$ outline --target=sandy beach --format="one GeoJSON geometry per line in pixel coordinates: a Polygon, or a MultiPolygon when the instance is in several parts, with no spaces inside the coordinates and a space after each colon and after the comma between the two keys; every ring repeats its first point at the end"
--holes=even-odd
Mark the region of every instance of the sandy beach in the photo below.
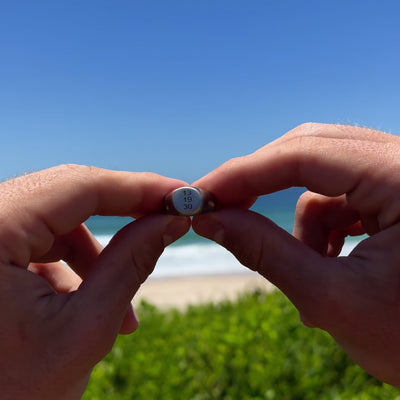
{"type": "Polygon", "coordinates": [[[145,300],[162,309],[173,308],[183,309],[189,305],[212,302],[214,303],[229,299],[234,300],[239,294],[257,289],[268,290],[273,290],[274,286],[258,274],[249,272],[249,273],[230,275],[221,274],[217,275],[193,276],[188,277],[165,279],[150,279],[144,283],[136,295],[133,302],[135,304],[139,303],[141,300],[145,300]]]}

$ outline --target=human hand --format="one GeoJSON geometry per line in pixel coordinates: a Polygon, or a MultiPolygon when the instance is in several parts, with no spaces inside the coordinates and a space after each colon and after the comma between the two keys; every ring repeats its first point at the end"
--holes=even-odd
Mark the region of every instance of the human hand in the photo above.
{"type": "Polygon", "coordinates": [[[400,138],[364,128],[316,124],[304,124],[250,155],[229,161],[194,184],[213,193],[222,209],[216,212],[195,217],[192,224],[196,232],[217,242],[228,249],[246,266],[257,271],[281,289],[299,310],[301,318],[306,325],[326,330],[361,367],[379,379],[395,386],[400,386],[400,249],[398,242],[400,235],[400,138]],[[265,217],[245,209],[259,196],[287,188],[293,186],[303,186],[309,189],[300,199],[297,206],[293,236],[285,232],[265,217]],[[338,257],[345,237],[364,233],[371,235],[357,246],[348,257],[338,257]]]}
{"type": "Polygon", "coordinates": [[[119,331],[128,333],[136,330],[137,322],[129,302],[141,284],[152,271],[157,260],[166,246],[184,234],[189,229],[190,221],[186,218],[155,214],[160,209],[164,195],[185,183],[152,174],[123,173],[78,166],[62,166],[18,178],[1,184],[0,189],[0,374],[1,398],[5,400],[79,399],[84,391],[93,366],[105,356],[111,348],[119,331]],[[104,251],[82,223],[91,215],[124,215],[136,217],[149,214],[135,221],[116,234],[104,251]],[[72,269],[67,268],[58,261],[65,260],[72,269]]]}

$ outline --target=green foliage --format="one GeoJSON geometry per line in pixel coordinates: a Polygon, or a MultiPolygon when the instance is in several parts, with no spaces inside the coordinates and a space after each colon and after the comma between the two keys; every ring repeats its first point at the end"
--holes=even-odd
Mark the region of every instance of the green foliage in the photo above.
{"type": "Polygon", "coordinates": [[[400,400],[399,391],[373,379],[351,362],[327,334],[319,330],[306,328],[299,322],[298,313],[282,294],[277,291],[270,294],[254,293],[242,297],[235,302],[225,302],[215,305],[210,304],[191,307],[184,312],[174,310],[163,312],[144,302],[137,311],[140,317],[140,329],[131,336],[120,336],[111,352],[95,369],[85,395],[84,400],[130,400],[134,399],[161,400],[316,400],[400,400]]]}

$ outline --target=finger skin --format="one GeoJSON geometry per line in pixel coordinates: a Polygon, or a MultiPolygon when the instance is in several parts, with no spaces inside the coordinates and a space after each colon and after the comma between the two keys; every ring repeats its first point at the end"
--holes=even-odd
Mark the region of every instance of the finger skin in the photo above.
{"type": "MultiPolygon", "coordinates": [[[[70,233],[56,237],[52,247],[47,254],[41,257],[41,263],[31,263],[29,269],[45,279],[58,293],[68,293],[78,288],[93,266],[103,249],[103,248],[83,223],[70,233]],[[48,262],[61,259],[66,263],[56,262],[48,262]],[[64,264],[67,263],[69,268],[64,264]]],[[[132,305],[128,305],[128,310],[126,314],[120,330],[120,334],[129,334],[135,331],[138,326],[138,319],[132,305]]]]}
{"type": "Polygon", "coordinates": [[[190,219],[156,214],[138,219],[119,232],[94,263],[93,267],[77,290],[62,294],[55,292],[52,286],[39,276],[23,269],[8,265],[0,264],[0,304],[7,305],[0,308],[0,321],[2,321],[2,339],[0,363],[0,384],[3,399],[11,399],[48,400],[53,399],[68,400],[80,398],[85,388],[93,366],[109,352],[125,318],[132,318],[129,309],[131,299],[141,284],[151,272],[164,247],[186,233],[190,226],[190,219]],[[13,302],[9,302],[13,294],[13,302]]]}
{"type": "Polygon", "coordinates": [[[192,224],[194,231],[200,235],[215,241],[234,254],[241,263],[251,269],[257,271],[275,285],[285,292],[298,307],[300,303],[308,302],[312,304],[323,295],[319,291],[326,279],[325,270],[313,268],[321,261],[321,255],[304,245],[268,219],[252,211],[236,209],[227,209],[212,213],[203,215],[194,218],[192,224]],[[304,287],[314,287],[318,290],[308,291],[304,287]]]}
{"type": "Polygon", "coordinates": [[[93,367],[110,350],[119,331],[128,333],[135,329],[135,318],[130,302],[139,287],[151,272],[164,247],[186,233],[190,226],[189,219],[158,214],[164,197],[168,192],[186,183],[156,175],[109,171],[81,166],[61,166],[25,176],[0,184],[0,320],[2,327],[0,353],[0,384],[3,399],[49,400],[53,399],[68,400],[81,398],[93,367]],[[90,215],[125,215],[139,218],[116,234],[104,251],[82,224],[90,215]],[[64,257],[84,279],[80,285],[78,276],[65,271],[55,262],[64,257]]]}
{"type": "Polygon", "coordinates": [[[81,350],[92,364],[99,361],[110,350],[119,331],[129,305],[134,295],[153,270],[158,259],[165,247],[185,234],[190,228],[190,218],[154,214],[136,220],[117,233],[101,254],[90,272],[70,301],[69,308],[75,315],[69,315],[67,320],[75,320],[75,327],[79,337],[90,337],[93,348],[92,360],[90,356],[91,346],[81,350]],[[78,308],[81,313],[75,314],[78,308]]]}
{"type": "MultiPolygon", "coordinates": [[[[190,218],[166,215],[154,214],[139,219],[131,223],[116,234],[105,248],[79,289],[79,305],[87,301],[94,310],[98,307],[105,313],[116,314],[116,309],[124,312],[127,304],[129,304],[133,296],[152,271],[158,259],[165,247],[185,234],[190,228],[190,218]],[[107,292],[107,296],[102,295],[107,292]]],[[[113,318],[112,314],[107,317],[113,318]]]]}
{"type": "Polygon", "coordinates": [[[296,128],[281,138],[250,155],[229,161],[194,184],[213,193],[220,205],[221,211],[193,218],[193,229],[199,234],[213,240],[227,248],[245,265],[258,271],[282,290],[298,308],[302,319],[307,325],[321,328],[329,332],[353,360],[373,376],[394,386],[400,387],[398,338],[400,337],[399,275],[400,251],[397,240],[400,235],[400,161],[400,138],[364,128],[316,124],[306,124],[296,128]],[[292,186],[302,186],[317,194],[306,194],[298,204],[294,233],[300,240],[294,238],[260,215],[230,208],[245,204],[248,199],[292,186]],[[325,257],[338,255],[345,234],[370,233],[370,237],[364,240],[346,257],[325,257]]]}
{"type": "Polygon", "coordinates": [[[400,314],[398,289],[400,286],[398,238],[400,234],[400,224],[395,225],[363,241],[347,258],[328,258],[322,256],[281,229],[264,217],[250,211],[234,209],[228,209],[196,217],[193,222],[193,229],[199,234],[217,242],[233,253],[245,265],[259,272],[283,291],[299,310],[302,320],[309,326],[321,328],[329,332],[353,360],[372,375],[383,381],[395,386],[400,387],[398,339],[400,335],[400,314]]]}
{"type": "Polygon", "coordinates": [[[62,260],[71,268],[72,268],[83,280],[91,268],[93,263],[97,258],[103,249],[103,247],[84,224],[81,224],[70,232],[54,237],[52,247],[44,254],[40,258],[32,260],[33,262],[47,263],[55,261],[62,260]]]}
{"type": "Polygon", "coordinates": [[[297,203],[293,231],[293,235],[298,239],[324,256],[338,256],[343,246],[346,235],[360,235],[366,232],[359,227],[360,217],[358,213],[348,205],[345,196],[333,197],[328,197],[310,192],[306,192],[300,196],[297,203]]]}
{"type": "Polygon", "coordinates": [[[388,227],[400,218],[400,205],[397,200],[400,196],[400,182],[393,178],[400,174],[400,164],[398,160],[400,145],[400,138],[364,128],[351,127],[338,125],[305,124],[296,128],[279,139],[267,145],[250,155],[230,160],[203,178],[193,184],[211,192],[215,196],[220,208],[235,206],[245,203],[257,196],[267,194],[294,186],[307,187],[310,191],[329,196],[338,196],[346,194],[349,205],[361,214],[373,216],[379,229],[388,227]]]}
{"type": "Polygon", "coordinates": [[[47,263],[33,263],[29,265],[28,270],[32,272],[46,280],[57,293],[69,293],[73,291],[77,290],[82,282],[82,280],[74,271],[67,267],[64,263],[60,262],[51,262],[47,263]]]}
{"type": "Polygon", "coordinates": [[[185,184],[184,182],[149,173],[134,173],[111,171],[91,167],[72,165],[64,165],[17,178],[0,184],[0,224],[3,228],[0,232],[0,262],[10,263],[26,268],[32,259],[39,259],[51,249],[55,236],[64,235],[72,231],[92,215],[112,215],[136,217],[147,214],[157,212],[161,209],[164,196],[172,190],[185,184]]]}

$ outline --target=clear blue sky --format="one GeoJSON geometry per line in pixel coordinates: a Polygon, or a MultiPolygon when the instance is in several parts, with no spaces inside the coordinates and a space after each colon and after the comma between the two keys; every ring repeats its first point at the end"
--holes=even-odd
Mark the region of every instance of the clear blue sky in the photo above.
{"type": "Polygon", "coordinates": [[[228,0],[92,1],[81,0],[47,1],[1,1],[0,8],[0,128],[1,140],[0,179],[66,162],[80,163],[125,170],[156,172],[191,182],[232,157],[247,154],[299,124],[307,121],[360,124],[400,135],[400,1],[306,1],[228,0]]]}

